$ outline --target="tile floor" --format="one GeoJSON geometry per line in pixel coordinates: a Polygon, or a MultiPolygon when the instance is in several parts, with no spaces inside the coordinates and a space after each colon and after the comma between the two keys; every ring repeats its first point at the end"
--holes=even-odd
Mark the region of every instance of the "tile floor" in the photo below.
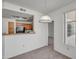
{"type": "Polygon", "coordinates": [[[23,54],[15,57],[9,59],[71,59],[67,57],[55,51],[54,51],[53,47],[52,43],[53,45],[53,38],[49,38],[49,42],[48,40],[49,44],[49,45],[45,47],[39,49],[26,53],[23,54]]]}

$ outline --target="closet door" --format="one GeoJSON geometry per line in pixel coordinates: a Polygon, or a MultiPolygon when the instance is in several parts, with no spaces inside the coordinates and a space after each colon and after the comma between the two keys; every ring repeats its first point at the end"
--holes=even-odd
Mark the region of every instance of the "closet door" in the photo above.
{"type": "Polygon", "coordinates": [[[14,34],[14,22],[8,22],[8,34],[14,34]]]}

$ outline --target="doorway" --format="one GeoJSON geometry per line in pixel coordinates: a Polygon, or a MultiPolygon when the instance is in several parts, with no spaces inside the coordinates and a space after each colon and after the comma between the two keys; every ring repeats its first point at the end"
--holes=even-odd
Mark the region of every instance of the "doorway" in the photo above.
{"type": "Polygon", "coordinates": [[[52,47],[53,49],[54,47],[54,20],[52,23],[48,23],[48,45],[52,47]]]}

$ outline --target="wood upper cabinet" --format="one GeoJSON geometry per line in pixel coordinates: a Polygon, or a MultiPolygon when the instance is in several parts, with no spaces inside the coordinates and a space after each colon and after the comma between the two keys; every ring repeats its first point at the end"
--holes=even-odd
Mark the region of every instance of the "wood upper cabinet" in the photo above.
{"type": "Polygon", "coordinates": [[[8,34],[14,34],[14,22],[8,22],[8,34]]]}

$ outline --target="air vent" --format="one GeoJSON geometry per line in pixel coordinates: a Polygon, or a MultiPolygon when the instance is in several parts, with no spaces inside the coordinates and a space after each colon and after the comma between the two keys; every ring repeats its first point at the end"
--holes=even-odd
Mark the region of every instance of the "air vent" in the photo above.
{"type": "Polygon", "coordinates": [[[20,12],[21,11],[25,12],[26,10],[27,9],[20,8],[20,12]]]}

